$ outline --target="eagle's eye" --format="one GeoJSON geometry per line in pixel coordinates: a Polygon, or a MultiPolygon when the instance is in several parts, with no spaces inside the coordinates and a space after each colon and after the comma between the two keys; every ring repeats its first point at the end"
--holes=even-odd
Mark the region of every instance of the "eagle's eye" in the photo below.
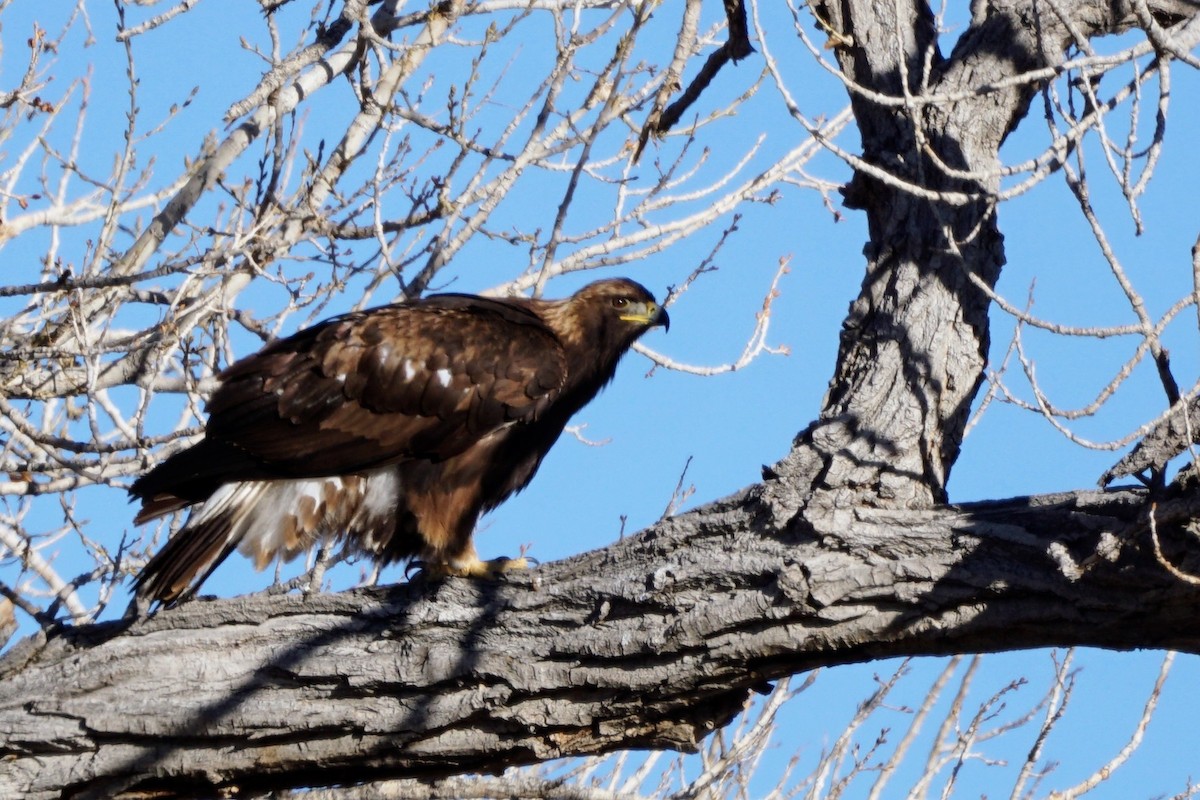
{"type": "Polygon", "coordinates": [[[626,307],[629,302],[627,298],[623,297],[616,297],[612,299],[612,304],[614,308],[621,309],[626,307]]]}

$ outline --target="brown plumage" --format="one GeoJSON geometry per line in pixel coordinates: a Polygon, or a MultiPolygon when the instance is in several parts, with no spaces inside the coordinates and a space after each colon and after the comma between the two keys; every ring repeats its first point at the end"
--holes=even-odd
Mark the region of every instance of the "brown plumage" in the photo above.
{"type": "Polygon", "coordinates": [[[234,548],[251,557],[260,569],[277,557],[289,560],[318,541],[343,539],[346,546],[387,564],[416,557],[443,574],[485,575],[500,567],[500,562],[479,562],[471,538],[478,517],[527,485],[570,418],[612,379],[619,359],[643,332],[670,321],[645,288],[631,280],[596,281],[565,300],[498,299],[450,293],[336,317],[271,344],[226,369],[210,401],[205,437],[193,447],[174,455],[137,480],[129,491],[142,502],[138,524],[194,504],[188,521],[147,564],[135,581],[139,596],[169,604],[192,592],[234,548]]]}

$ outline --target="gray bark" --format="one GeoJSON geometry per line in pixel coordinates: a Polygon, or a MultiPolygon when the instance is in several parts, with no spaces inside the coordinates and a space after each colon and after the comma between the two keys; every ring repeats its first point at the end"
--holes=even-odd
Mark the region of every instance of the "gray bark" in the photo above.
{"type": "Polygon", "coordinates": [[[885,107],[855,96],[866,166],[847,189],[848,203],[867,212],[871,233],[864,284],[844,326],[838,365],[820,417],[761,485],[611,546],[493,584],[453,581],[305,597],[263,596],[189,604],[136,622],[67,630],[23,643],[0,662],[0,796],[103,797],[133,791],[178,796],[333,784],[396,776],[432,777],[637,746],[689,748],[738,712],[748,694],[778,677],[819,666],[902,655],[989,651],[1050,645],[1162,647],[1200,653],[1200,592],[1153,557],[1146,516],[1151,507],[1169,560],[1195,572],[1183,554],[1200,499],[1194,488],[1155,499],[1129,491],[1028,498],[966,507],[940,506],[987,353],[987,287],[996,281],[1004,256],[988,182],[956,177],[944,167],[988,171],[997,165],[997,148],[1028,109],[1031,85],[971,93],[1021,71],[1056,65],[1068,40],[1064,18],[1087,37],[1116,32],[1134,24],[1137,15],[1115,3],[1078,1],[1053,4],[1064,17],[1029,2],[978,4],[975,21],[949,58],[937,53],[929,10],[923,3],[843,0],[816,7],[841,40],[837,52],[845,73],[864,87],[896,97],[930,86],[965,98],[941,107],[885,107]],[[920,191],[898,188],[872,169],[902,178],[920,191]]]}
{"type": "Polygon", "coordinates": [[[1146,483],[1153,485],[1162,481],[1162,468],[1170,461],[1200,442],[1200,396],[1182,404],[1175,409],[1159,424],[1153,427],[1131,451],[1102,475],[1099,482],[1101,486],[1106,486],[1117,479],[1149,471],[1152,476],[1146,483]]]}
{"type": "MultiPolygon", "coordinates": [[[[971,405],[981,382],[989,344],[989,289],[995,285],[1005,258],[993,196],[999,184],[999,146],[1026,114],[1039,83],[1004,81],[1058,65],[1075,32],[1087,38],[1125,31],[1138,23],[1132,5],[1104,0],[1040,3],[1019,0],[974,4],[974,19],[948,58],[939,51],[932,11],[920,0],[876,3],[865,0],[829,0],[813,7],[830,32],[830,40],[846,77],[870,92],[896,99],[942,94],[957,99],[929,104],[886,105],[853,90],[850,95],[868,169],[860,169],[844,192],[848,206],[866,211],[870,234],[864,282],[843,326],[837,367],[818,420],[804,432],[777,472],[802,489],[789,502],[795,509],[814,503],[871,503],[916,508],[946,501],[945,487],[958,453],[971,405]]],[[[1186,0],[1165,0],[1148,6],[1157,17],[1173,20],[1195,16],[1197,5],[1186,0]]]]}
{"type": "MultiPolygon", "coordinates": [[[[432,777],[632,747],[689,749],[739,711],[749,693],[782,676],[820,666],[906,655],[993,651],[1042,646],[1161,647],[1200,653],[1200,593],[1155,561],[1146,531],[1144,495],[1136,492],[1084,493],[927,510],[846,509],[836,521],[800,524],[785,532],[771,529],[763,492],[756,489],[660,524],[636,537],[493,584],[459,580],[310,596],[260,596],[189,603],[134,622],[100,625],[25,642],[0,664],[0,797],[107,797],[136,790],[185,797],[238,787],[243,793],[400,776],[432,777]]],[[[1169,554],[1184,547],[1183,531],[1200,507],[1200,492],[1157,504],[1157,530],[1169,554]]]]}

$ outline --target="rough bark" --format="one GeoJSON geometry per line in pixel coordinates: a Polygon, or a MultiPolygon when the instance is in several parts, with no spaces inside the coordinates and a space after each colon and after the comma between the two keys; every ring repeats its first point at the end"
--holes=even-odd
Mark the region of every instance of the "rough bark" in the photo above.
{"type": "MultiPolygon", "coordinates": [[[[1039,82],[1013,82],[1010,78],[1057,66],[1076,33],[1087,38],[1121,32],[1138,23],[1131,5],[1100,0],[1047,4],[1018,1],[974,4],[974,20],[947,59],[938,48],[934,14],[922,0],[879,3],[868,0],[829,0],[813,7],[825,24],[845,77],[860,88],[850,95],[862,143],[862,164],[844,193],[847,205],[865,211],[870,233],[864,282],[843,326],[838,363],[818,420],[804,432],[777,471],[801,489],[790,505],[863,503],[919,508],[946,501],[946,483],[958,454],[971,405],[981,383],[989,345],[989,294],[1005,260],[994,199],[1001,170],[999,147],[1026,114],[1039,82]],[[921,100],[938,94],[955,100],[929,103],[921,100]]],[[[1174,19],[1195,15],[1195,4],[1166,0],[1149,4],[1154,13],[1174,19]]]]}
{"type": "MultiPolygon", "coordinates": [[[[1200,653],[1200,592],[1155,561],[1145,525],[1145,494],[1128,491],[1051,496],[924,511],[858,508],[820,526],[840,533],[820,536],[808,523],[782,533],[768,527],[772,514],[757,489],[660,524],[637,537],[494,584],[457,580],[312,596],[260,596],[190,603],[129,624],[98,625],[25,642],[0,663],[0,797],[104,797],[135,791],[185,797],[238,787],[243,792],[401,776],[432,777],[630,747],[690,748],[740,710],[750,692],[781,676],[821,666],[903,655],[981,652],[1042,646],[1161,647],[1200,653]]],[[[1157,530],[1169,552],[1183,549],[1180,528],[1200,511],[1200,492],[1158,504],[1157,530]]]]}
{"type": "Polygon", "coordinates": [[[1099,482],[1101,486],[1106,486],[1115,480],[1149,471],[1152,477],[1145,481],[1152,486],[1160,484],[1163,478],[1162,467],[1195,444],[1200,444],[1200,397],[1182,403],[1144,437],[1133,449],[1102,475],[1099,482]]]}

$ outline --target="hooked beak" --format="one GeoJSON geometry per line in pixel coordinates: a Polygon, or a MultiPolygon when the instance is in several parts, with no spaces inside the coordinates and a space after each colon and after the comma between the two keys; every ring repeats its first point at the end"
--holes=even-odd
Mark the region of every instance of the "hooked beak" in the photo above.
{"type": "Polygon", "coordinates": [[[661,325],[665,331],[669,331],[670,319],[665,309],[653,302],[648,302],[643,304],[637,304],[619,318],[624,321],[635,322],[645,325],[647,329],[661,325]]]}

